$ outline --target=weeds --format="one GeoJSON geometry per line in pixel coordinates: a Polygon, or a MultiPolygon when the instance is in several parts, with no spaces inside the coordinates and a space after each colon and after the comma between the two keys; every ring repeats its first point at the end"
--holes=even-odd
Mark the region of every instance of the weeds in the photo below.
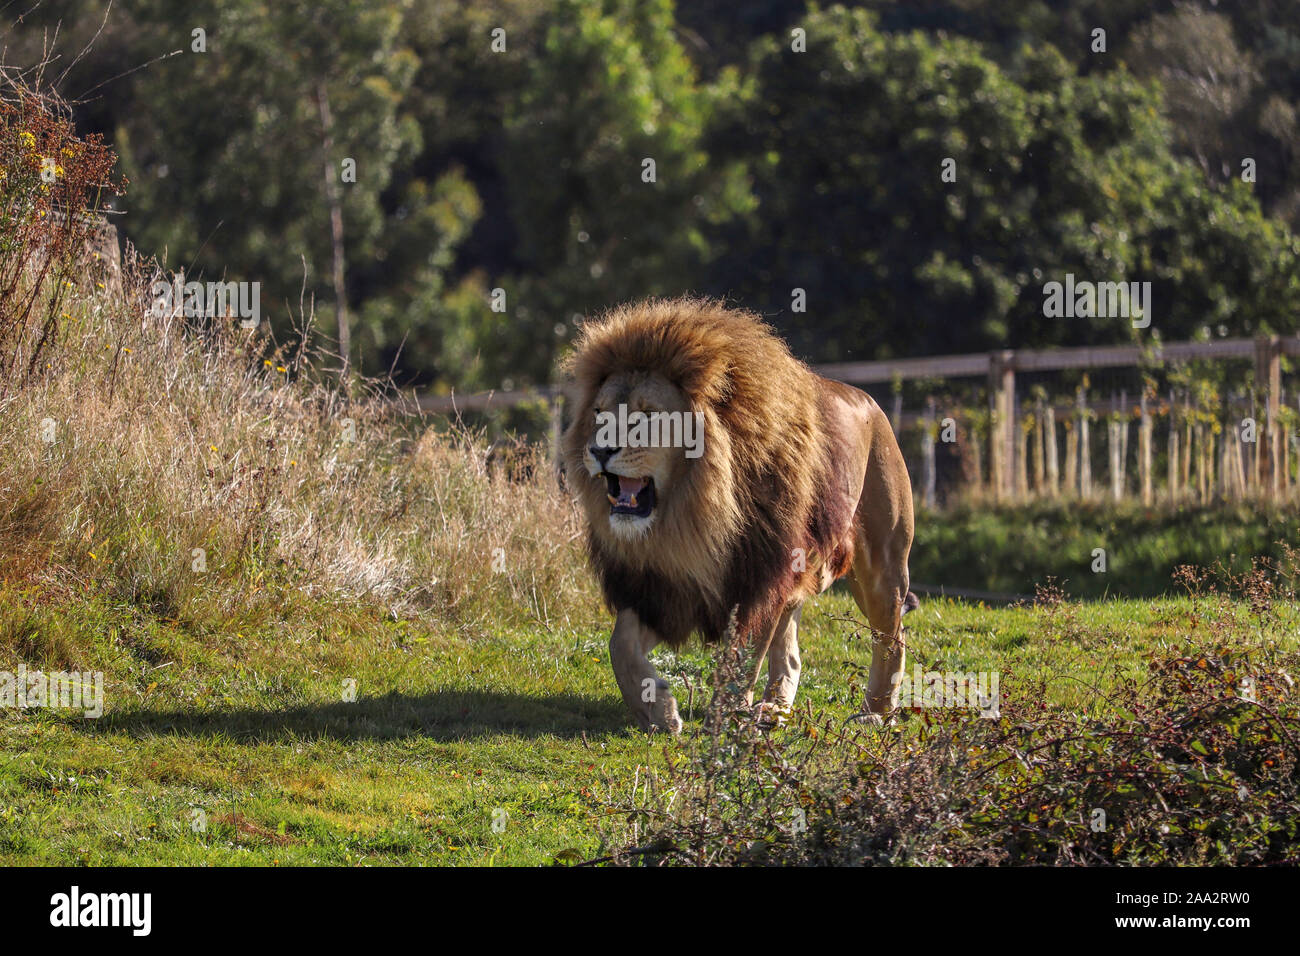
{"type": "Polygon", "coordinates": [[[65,106],[48,94],[39,96],[22,85],[0,82],[0,400],[36,373],[46,352],[54,352],[69,317],[63,308],[71,290],[87,273],[81,263],[97,229],[104,196],[119,194],[125,184],[110,175],[116,156],[96,137],[79,138],[73,129],[65,106]]]}
{"type": "MultiPolygon", "coordinates": [[[[243,329],[236,321],[153,314],[149,289],[165,272],[128,249],[117,290],[68,282],[67,273],[86,269],[78,215],[95,209],[91,183],[105,181],[112,156],[97,143],[75,141],[66,122],[36,98],[0,103],[0,161],[6,218],[0,226],[0,285],[27,291],[0,299],[0,582],[106,595],[162,618],[211,627],[276,604],[283,589],[375,604],[392,613],[422,612],[451,627],[557,622],[598,609],[578,538],[577,514],[542,467],[490,475],[482,437],[466,428],[437,428],[407,410],[384,381],[364,382],[355,401],[340,393],[323,367],[334,358],[313,341],[311,312],[292,317],[302,332],[292,345],[277,344],[265,331],[243,329]],[[41,154],[70,152],[57,183],[47,190],[38,173],[41,154]],[[60,203],[72,213],[53,224],[49,212],[60,203]],[[42,374],[25,374],[39,354],[42,374]]],[[[0,632],[0,652],[13,644],[0,632]]]]}
{"type": "MultiPolygon", "coordinates": [[[[1254,615],[1271,613],[1263,598],[1283,575],[1263,568],[1235,581],[1246,589],[1234,602],[1204,604],[1201,634],[1146,658],[1144,675],[1111,688],[1107,708],[1086,714],[1049,709],[1044,685],[1023,684],[1001,701],[1000,719],[985,719],[970,710],[916,708],[900,711],[885,728],[855,728],[804,709],[781,731],[765,734],[743,699],[728,691],[743,676],[742,649],[734,641],[720,652],[713,701],[695,738],[647,781],[639,800],[611,802],[606,810],[625,823],[626,831],[606,834],[607,843],[620,848],[598,862],[703,865],[1115,865],[1230,865],[1300,863],[1300,714],[1293,691],[1294,654],[1240,648],[1241,602],[1254,615]]],[[[1033,613],[1055,623],[1069,605],[1050,589],[1033,613]]],[[[1187,572],[1202,599],[1221,595],[1187,572]]]]}

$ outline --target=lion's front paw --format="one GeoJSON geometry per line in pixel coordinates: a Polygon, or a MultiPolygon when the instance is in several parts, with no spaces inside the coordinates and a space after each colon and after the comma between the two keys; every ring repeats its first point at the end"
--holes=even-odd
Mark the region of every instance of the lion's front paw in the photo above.
{"type": "Polygon", "coordinates": [[[658,692],[654,700],[648,703],[646,711],[637,717],[642,729],[648,732],[655,730],[665,731],[675,736],[681,733],[683,725],[679,715],[676,702],[665,681],[660,680],[656,683],[658,692]]]}
{"type": "Polygon", "coordinates": [[[668,697],[660,706],[652,710],[651,723],[652,727],[669,733],[675,736],[681,734],[683,723],[679,716],[676,703],[674,698],[668,697]]]}

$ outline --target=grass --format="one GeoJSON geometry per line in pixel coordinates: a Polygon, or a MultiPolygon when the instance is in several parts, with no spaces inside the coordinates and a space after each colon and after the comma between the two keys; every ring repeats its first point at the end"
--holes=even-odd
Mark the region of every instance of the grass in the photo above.
{"type": "Polygon", "coordinates": [[[1007,505],[984,502],[962,502],[940,513],[919,515],[911,563],[912,580],[928,584],[1031,595],[1036,585],[1052,577],[1071,596],[1085,598],[1153,596],[1177,591],[1172,575],[1179,566],[1222,567],[1238,574],[1248,570],[1256,557],[1284,558],[1284,544],[1300,542],[1300,512],[1293,504],[1256,501],[1198,506],[1193,505],[1144,507],[1133,500],[1119,504],[1099,501],[1044,500],[1007,505]],[[1105,572],[1093,571],[1098,548],[1105,550],[1105,572]]]}
{"type": "MultiPolygon", "coordinates": [[[[608,626],[582,552],[579,516],[540,466],[519,482],[488,469],[482,437],[406,414],[383,383],[354,381],[339,390],[329,355],[313,343],[311,312],[293,315],[301,334],[288,346],[218,319],[149,316],[152,265],[128,253],[122,281],[102,282],[68,256],[51,263],[26,129],[0,123],[0,173],[32,183],[20,228],[0,241],[0,271],[39,304],[0,315],[0,354],[23,358],[0,365],[0,670],[102,671],[107,710],[96,720],[57,710],[0,708],[0,864],[518,865],[597,857],[634,840],[636,823],[618,808],[641,805],[661,768],[690,763],[695,742],[632,733],[609,669],[608,626]]],[[[1098,719],[1119,710],[1153,654],[1226,636],[1246,653],[1295,653],[1298,614],[1293,585],[1262,615],[1247,601],[1165,598],[995,609],[936,600],[909,616],[913,659],[933,670],[998,671],[1007,708],[1098,719]]],[[[816,601],[803,615],[804,676],[800,706],[840,723],[861,704],[867,652],[852,602],[839,592],[816,601]]],[[[1006,546],[1008,515],[981,540],[955,519],[922,516],[914,575],[918,580],[997,565],[1001,554],[1049,555],[1055,533],[1033,522],[1033,545],[1006,546]]],[[[702,649],[656,656],[695,729],[709,693],[713,657],[702,649]]],[[[1113,558],[1111,578],[1141,576],[1142,555],[1167,541],[1134,525],[1113,558]]],[[[43,154],[79,149],[66,125],[47,125],[43,154]]],[[[1256,774],[1266,812],[1290,806],[1288,792],[1256,774]]],[[[1012,589],[1027,589],[1038,565],[1017,566],[1012,589]]],[[[1095,535],[1086,532],[1060,551],[1072,562],[1095,535]]],[[[882,733],[916,735],[902,718],[882,733]]],[[[885,776],[913,765],[904,754],[885,776]]]]}
{"type": "MultiPolygon", "coordinates": [[[[687,744],[631,731],[609,671],[605,623],[596,617],[571,630],[513,627],[456,633],[419,616],[396,618],[358,605],[290,597],[283,614],[199,630],[143,613],[136,606],[99,599],[55,601],[30,588],[0,594],[9,636],[18,620],[34,642],[27,665],[62,663],[71,648],[85,648],[80,664],[106,670],[108,712],[98,721],[38,710],[0,715],[5,761],[0,773],[0,862],[7,864],[366,865],[525,865],[598,856],[622,829],[606,808],[687,744]],[[356,702],[342,700],[347,679],[356,680],[356,702]]],[[[1188,598],[1001,609],[934,600],[909,617],[914,658],[930,669],[1000,670],[1004,699],[1044,678],[1049,710],[1104,714],[1107,692],[1143,671],[1145,655],[1195,635],[1199,613],[1188,598]]],[[[857,710],[863,688],[855,669],[868,661],[849,599],[834,593],[818,600],[805,615],[803,704],[841,718],[857,710]]],[[[1295,608],[1261,629],[1241,607],[1242,632],[1261,645],[1295,649],[1295,608]]],[[[712,658],[700,649],[658,659],[681,692],[683,677],[705,687],[712,658]]],[[[694,698],[697,721],[706,702],[703,691],[694,698]]]]}

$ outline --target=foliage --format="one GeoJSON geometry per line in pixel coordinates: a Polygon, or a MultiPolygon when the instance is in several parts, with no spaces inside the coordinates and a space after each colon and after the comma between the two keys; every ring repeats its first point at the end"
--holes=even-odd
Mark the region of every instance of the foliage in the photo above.
{"type": "MultiPolygon", "coordinates": [[[[610,802],[610,810],[629,822],[619,846],[599,862],[663,865],[1295,865],[1300,856],[1300,717],[1287,671],[1297,659],[1268,649],[1245,651],[1242,639],[1254,628],[1240,621],[1222,592],[1200,592],[1203,633],[1147,659],[1144,673],[1110,691],[1110,709],[1067,713],[1047,706],[1047,677],[1003,688],[996,719],[962,709],[917,707],[902,710],[888,726],[854,732],[827,715],[803,709],[785,729],[765,734],[724,686],[744,673],[735,648],[722,655],[713,703],[694,741],[628,799],[610,802]]],[[[1250,578],[1243,593],[1258,616],[1269,617],[1277,582],[1266,573],[1250,578]]],[[[1048,618],[1067,614],[1058,593],[1044,593],[1048,618]]]]}
{"type": "Polygon", "coordinates": [[[941,512],[918,515],[917,534],[910,561],[912,580],[933,586],[965,588],[1031,595],[1035,586],[1053,578],[1072,596],[1086,598],[1151,596],[1175,591],[1172,574],[1180,565],[1197,565],[1242,574],[1256,557],[1284,560],[1286,543],[1300,541],[1300,521],[1291,507],[1253,501],[1236,504],[1144,508],[1140,503],[1084,502],[1070,498],[999,505],[988,502],[960,502],[941,512]],[[1106,551],[1106,573],[1095,573],[1093,551],[1099,547],[1106,551]]]}
{"type": "Polygon", "coordinates": [[[95,136],[79,138],[57,100],[42,98],[20,82],[6,83],[0,103],[0,400],[38,371],[42,359],[57,346],[66,326],[64,307],[71,285],[102,279],[102,273],[84,268],[100,224],[97,217],[106,194],[113,195],[125,184],[112,179],[113,153],[95,136]]]}
{"type": "Polygon", "coordinates": [[[1152,334],[1181,340],[1222,325],[1240,334],[1290,329],[1300,296],[1300,243],[1261,214],[1245,186],[1212,190],[1193,166],[1173,156],[1158,97],[1123,70],[1080,76],[1051,46],[1023,52],[1014,75],[997,66],[973,41],[916,33],[882,33],[869,14],[836,7],[801,18],[808,52],[793,52],[787,39],[774,36],[756,44],[754,109],[722,138],[752,165],[759,208],[733,240],[720,274],[740,300],[774,314],[801,354],[820,360],[910,355],[926,351],[965,352],[1002,347],[1125,341],[1133,332],[1126,318],[1043,319],[1043,285],[1071,274],[1099,281],[1150,280],[1154,305],[1152,334]],[[807,290],[808,315],[790,313],[792,287],[807,290]],[[955,182],[941,178],[948,160],[955,182]]]}
{"type": "Polygon", "coordinates": [[[183,11],[160,0],[103,13],[93,0],[71,0],[34,9],[4,37],[19,63],[40,61],[46,29],[60,22],[68,49],[90,48],[48,79],[81,94],[77,116],[111,138],[135,184],[122,226],[139,246],[193,272],[261,281],[278,334],[290,330],[290,303],[316,298],[328,333],[333,293],[322,164],[355,157],[359,177],[344,190],[346,281],[362,369],[437,390],[526,385],[551,379],[578,317],[631,297],[690,291],[726,296],[768,314],[807,359],[833,360],[1022,346],[1126,342],[1134,332],[1123,319],[1044,320],[1041,286],[1070,272],[1092,280],[1151,280],[1155,313],[1150,339],[1292,331],[1300,309],[1295,152],[1300,35],[1268,0],[1216,7],[1117,0],[930,0],[906,4],[877,0],[823,9],[773,0],[735,11],[716,4],[422,0],[267,4],[262,0],[206,0],[183,11]],[[335,112],[335,155],[324,158],[315,94],[322,83],[335,112]],[[191,31],[206,28],[209,52],[193,53],[191,31]],[[1241,181],[1244,157],[1258,159],[1257,182],[1241,181]],[[1109,31],[1106,53],[1092,51],[1096,23],[1109,31]],[[807,311],[792,312],[793,289],[806,290],[807,311]],[[641,181],[644,159],[656,160],[656,183],[641,181]],[[805,31],[806,53],[791,50],[793,28],[805,31]],[[955,160],[956,182],[940,178],[945,158],[955,160]],[[491,309],[492,290],[505,291],[505,311],[491,309]]]}

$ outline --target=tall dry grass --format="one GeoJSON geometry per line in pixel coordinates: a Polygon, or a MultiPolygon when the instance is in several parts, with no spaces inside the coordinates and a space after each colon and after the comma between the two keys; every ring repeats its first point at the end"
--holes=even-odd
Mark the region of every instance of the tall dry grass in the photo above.
{"type": "MultiPolygon", "coordinates": [[[[292,346],[276,345],[264,331],[248,332],[235,321],[152,316],[149,290],[159,268],[128,250],[120,285],[78,281],[78,273],[35,277],[41,295],[58,294],[57,333],[43,341],[39,365],[29,374],[10,373],[0,389],[0,578],[6,586],[100,595],[165,617],[211,625],[256,610],[273,611],[292,590],[309,596],[373,602],[398,614],[423,613],[446,625],[483,632],[500,625],[561,626],[596,613],[598,607],[579,541],[577,514],[542,466],[523,482],[488,473],[482,437],[462,428],[438,430],[410,414],[378,383],[362,383],[360,400],[347,399],[318,368],[329,359],[304,333],[292,346]]],[[[0,247],[1,268],[27,267],[41,256],[41,232],[27,223],[23,240],[0,247]]],[[[309,334],[312,317],[299,315],[299,326],[309,334]]]]}

